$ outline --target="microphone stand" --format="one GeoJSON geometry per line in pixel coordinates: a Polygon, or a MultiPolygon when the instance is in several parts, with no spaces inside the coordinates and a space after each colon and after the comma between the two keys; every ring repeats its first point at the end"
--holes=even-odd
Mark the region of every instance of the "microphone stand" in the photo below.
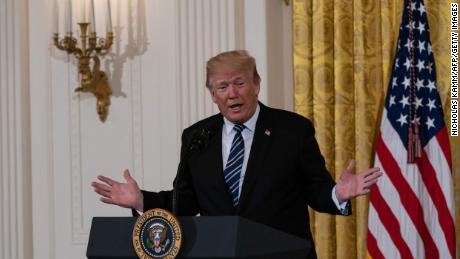
{"type": "Polygon", "coordinates": [[[180,185],[182,176],[185,172],[185,167],[184,165],[194,152],[200,150],[205,147],[212,134],[210,130],[203,128],[198,136],[193,139],[190,144],[186,150],[184,155],[180,159],[177,171],[176,177],[173,183],[172,200],[172,211],[173,215],[178,216],[178,190],[181,186],[180,185]]]}

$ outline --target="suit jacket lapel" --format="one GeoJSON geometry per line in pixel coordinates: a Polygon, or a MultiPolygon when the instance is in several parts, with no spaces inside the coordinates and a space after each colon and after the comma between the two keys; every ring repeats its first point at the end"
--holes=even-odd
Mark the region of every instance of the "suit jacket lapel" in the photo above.
{"type": "Polygon", "coordinates": [[[265,106],[259,102],[260,107],[260,111],[255,130],[254,137],[247,166],[241,193],[240,198],[238,210],[239,211],[243,210],[246,203],[249,195],[252,190],[258,176],[262,170],[263,164],[264,159],[269,146],[271,142],[271,137],[272,123],[267,113],[270,113],[265,106]]]}

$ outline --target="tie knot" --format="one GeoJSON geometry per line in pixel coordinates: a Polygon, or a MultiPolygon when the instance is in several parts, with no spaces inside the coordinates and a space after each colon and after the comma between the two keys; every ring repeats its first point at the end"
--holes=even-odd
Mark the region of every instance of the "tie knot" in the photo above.
{"type": "Polygon", "coordinates": [[[237,133],[240,133],[244,130],[245,126],[244,124],[235,124],[234,129],[237,133]]]}

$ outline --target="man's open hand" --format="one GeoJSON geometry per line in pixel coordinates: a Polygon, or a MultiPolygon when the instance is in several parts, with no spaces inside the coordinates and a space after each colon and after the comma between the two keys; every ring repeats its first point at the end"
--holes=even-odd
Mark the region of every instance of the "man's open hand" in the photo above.
{"type": "Polygon", "coordinates": [[[352,173],[356,161],[352,160],[345,171],[342,174],[336,186],[336,193],[339,203],[349,200],[355,197],[369,193],[372,185],[376,183],[379,177],[383,175],[379,168],[371,168],[357,174],[352,173]]]}
{"type": "Polygon", "coordinates": [[[96,182],[92,182],[91,186],[94,188],[94,191],[102,196],[100,199],[103,203],[114,204],[123,207],[135,209],[139,211],[143,211],[143,196],[137,183],[130,175],[129,171],[125,169],[124,173],[124,177],[127,183],[122,183],[101,175],[96,178],[104,183],[96,182]]]}

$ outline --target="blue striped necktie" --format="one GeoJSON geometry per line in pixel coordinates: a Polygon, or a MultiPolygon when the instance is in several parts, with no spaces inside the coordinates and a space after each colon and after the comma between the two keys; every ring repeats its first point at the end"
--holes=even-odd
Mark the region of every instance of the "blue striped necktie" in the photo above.
{"type": "Polygon", "coordinates": [[[224,176],[225,182],[231,195],[234,207],[237,207],[239,202],[239,196],[238,198],[240,177],[242,169],[244,158],[244,143],[242,135],[242,131],[244,130],[245,126],[240,124],[236,124],[233,129],[236,131],[235,137],[234,137],[224,172],[224,176]]]}

